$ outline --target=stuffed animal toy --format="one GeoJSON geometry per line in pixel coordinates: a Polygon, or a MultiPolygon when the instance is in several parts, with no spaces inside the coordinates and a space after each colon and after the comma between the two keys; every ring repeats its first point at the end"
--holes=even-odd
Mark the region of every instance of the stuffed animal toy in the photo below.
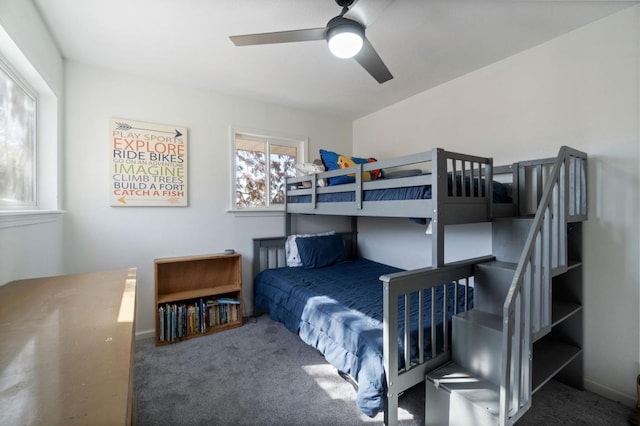
{"type": "MultiPolygon", "coordinates": [[[[321,162],[326,168],[329,171],[339,170],[345,168],[353,167],[358,164],[364,164],[377,161],[375,158],[366,158],[352,157],[321,149],[320,150],[321,162]]],[[[343,175],[329,178],[329,185],[336,185],[355,182],[355,174],[343,175]]],[[[367,181],[377,179],[383,177],[383,173],[381,169],[378,169],[363,173],[363,180],[367,181]]]]}
{"type": "MultiPolygon", "coordinates": [[[[339,155],[337,161],[337,163],[340,168],[347,168],[356,166],[356,162],[350,157],[342,155],[339,155]]],[[[367,181],[374,180],[380,177],[380,170],[375,170],[371,172],[367,171],[362,173],[362,180],[367,181]]],[[[373,158],[367,158],[367,162],[374,162],[377,160],[373,158]]],[[[348,175],[354,177],[354,174],[348,175]]]]}

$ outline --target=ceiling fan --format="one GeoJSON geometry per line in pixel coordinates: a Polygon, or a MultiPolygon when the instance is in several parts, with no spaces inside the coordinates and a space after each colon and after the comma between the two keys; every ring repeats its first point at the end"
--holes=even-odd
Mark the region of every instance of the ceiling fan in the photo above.
{"type": "Polygon", "coordinates": [[[237,46],[268,44],[322,40],[326,40],[331,51],[334,55],[343,58],[353,58],[372,76],[381,84],[393,78],[390,72],[371,44],[365,36],[365,25],[359,21],[371,23],[372,19],[366,19],[372,15],[364,10],[367,4],[373,4],[372,8],[378,5],[378,11],[380,11],[394,0],[374,1],[356,0],[356,5],[350,9],[355,0],[334,0],[342,9],[341,13],[329,21],[326,27],[276,32],[230,36],[231,41],[237,46]],[[360,20],[350,19],[349,16],[356,17],[360,20]]]}

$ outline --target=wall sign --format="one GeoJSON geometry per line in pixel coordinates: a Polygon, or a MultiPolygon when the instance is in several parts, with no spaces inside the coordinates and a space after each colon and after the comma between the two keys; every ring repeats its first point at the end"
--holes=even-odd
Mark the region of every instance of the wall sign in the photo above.
{"type": "Polygon", "coordinates": [[[113,118],[110,121],[109,137],[110,157],[110,205],[115,206],[188,206],[187,187],[187,128],[113,118]]]}

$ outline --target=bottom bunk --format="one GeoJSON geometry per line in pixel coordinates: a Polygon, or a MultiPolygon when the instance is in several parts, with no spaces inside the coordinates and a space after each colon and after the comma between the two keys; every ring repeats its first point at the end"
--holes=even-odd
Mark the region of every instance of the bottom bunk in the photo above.
{"type": "MultiPolygon", "coordinates": [[[[428,268],[417,271],[407,271],[358,257],[348,258],[340,257],[335,263],[320,267],[295,267],[279,266],[273,257],[283,258],[285,238],[254,239],[254,261],[263,265],[260,269],[271,266],[254,275],[254,301],[256,311],[267,311],[272,319],[281,322],[305,342],[320,351],[328,362],[340,372],[348,374],[357,384],[357,405],[361,412],[372,417],[385,408],[385,423],[394,424],[397,417],[398,393],[424,380],[424,373],[449,360],[451,316],[469,308],[473,305],[473,290],[470,280],[473,268],[461,265],[435,269],[428,268]]],[[[327,246],[321,243],[314,249],[316,254],[327,246]]]]}

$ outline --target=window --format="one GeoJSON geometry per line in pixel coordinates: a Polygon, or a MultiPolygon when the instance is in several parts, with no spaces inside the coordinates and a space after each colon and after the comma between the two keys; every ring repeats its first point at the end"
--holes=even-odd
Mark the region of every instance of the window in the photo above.
{"type": "Polygon", "coordinates": [[[0,61],[0,207],[5,209],[32,208],[36,206],[36,98],[31,89],[16,76],[7,65],[0,61]]]}
{"type": "Polygon", "coordinates": [[[60,176],[59,147],[60,123],[59,107],[63,104],[58,97],[58,93],[62,93],[64,61],[58,55],[54,45],[46,38],[40,49],[32,51],[35,56],[42,59],[40,70],[36,68],[0,24],[0,229],[11,227],[26,226],[59,220],[63,212],[59,210],[61,195],[59,185],[60,176]]]}
{"type": "Polygon", "coordinates": [[[296,176],[295,163],[304,162],[307,142],[303,139],[292,139],[266,136],[243,132],[232,132],[234,144],[234,169],[233,210],[283,210],[285,202],[285,178],[296,176]]]}

